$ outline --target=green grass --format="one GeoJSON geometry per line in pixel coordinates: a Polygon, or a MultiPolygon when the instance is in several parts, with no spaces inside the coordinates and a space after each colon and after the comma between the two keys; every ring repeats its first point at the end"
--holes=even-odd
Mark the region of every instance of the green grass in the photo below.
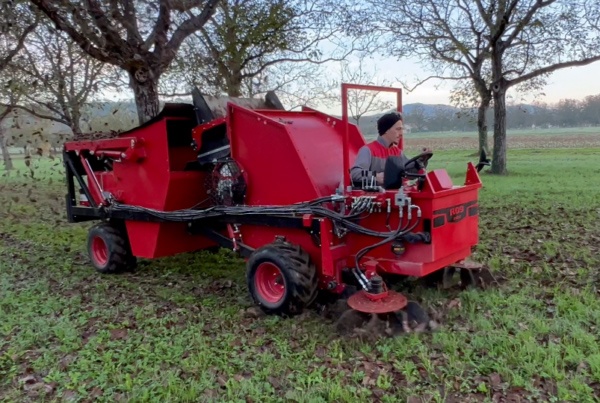
{"type": "MultiPolygon", "coordinates": [[[[0,178],[0,325],[0,401],[157,401],[317,401],[452,402],[511,400],[596,402],[600,392],[600,303],[598,285],[600,226],[600,149],[570,150],[547,149],[539,151],[511,150],[508,156],[510,175],[502,178],[482,173],[480,242],[474,257],[508,279],[498,287],[489,290],[439,291],[417,287],[410,296],[424,303],[443,324],[437,332],[368,342],[335,336],[331,323],[311,312],[289,321],[275,317],[249,318],[243,261],[225,251],[217,254],[201,253],[141,262],[139,271],[117,276],[99,276],[89,268],[84,248],[87,225],[65,223],[61,166],[54,161],[35,159],[33,174],[18,160],[19,173],[0,178]]],[[[429,168],[447,168],[456,184],[462,183],[470,151],[436,152],[429,168]]]]}

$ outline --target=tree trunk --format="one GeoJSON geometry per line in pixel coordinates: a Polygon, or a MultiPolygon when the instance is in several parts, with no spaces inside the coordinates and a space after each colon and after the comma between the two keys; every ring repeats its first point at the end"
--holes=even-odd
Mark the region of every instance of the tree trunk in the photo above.
{"type": "Polygon", "coordinates": [[[242,82],[241,73],[234,71],[230,76],[226,78],[227,91],[228,97],[241,97],[242,95],[241,86],[242,88],[242,82]]]}
{"type": "Polygon", "coordinates": [[[140,125],[154,118],[159,112],[158,85],[158,77],[152,73],[147,69],[139,69],[131,73],[130,71],[130,85],[134,93],[137,111],[140,125]]]}
{"type": "Polygon", "coordinates": [[[0,128],[0,149],[2,153],[4,164],[5,169],[8,171],[12,170],[14,167],[12,161],[4,135],[4,130],[1,125],[0,128]]]}
{"type": "Polygon", "coordinates": [[[506,105],[505,101],[507,88],[505,80],[502,79],[493,86],[494,112],[494,142],[492,162],[491,172],[494,174],[505,175],[507,174],[507,163],[506,156],[507,152],[506,137],[506,105]]]}
{"type": "Polygon", "coordinates": [[[81,125],[80,124],[81,119],[81,115],[78,111],[73,111],[72,114],[72,118],[70,123],[70,127],[72,131],[75,138],[77,138],[82,135],[81,125]]]}
{"type": "Polygon", "coordinates": [[[487,116],[486,114],[490,104],[491,99],[489,97],[487,98],[481,99],[480,104],[478,108],[478,118],[477,122],[478,130],[479,146],[478,150],[479,154],[483,149],[485,151],[486,155],[490,156],[489,152],[488,135],[487,116]]]}

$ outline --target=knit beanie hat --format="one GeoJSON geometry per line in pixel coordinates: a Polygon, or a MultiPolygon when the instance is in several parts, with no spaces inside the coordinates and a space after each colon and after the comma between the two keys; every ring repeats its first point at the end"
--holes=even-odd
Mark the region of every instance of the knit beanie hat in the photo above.
{"type": "Polygon", "coordinates": [[[379,135],[382,135],[394,125],[398,121],[402,120],[402,115],[398,112],[392,112],[385,114],[380,117],[377,122],[377,126],[379,135]]]}

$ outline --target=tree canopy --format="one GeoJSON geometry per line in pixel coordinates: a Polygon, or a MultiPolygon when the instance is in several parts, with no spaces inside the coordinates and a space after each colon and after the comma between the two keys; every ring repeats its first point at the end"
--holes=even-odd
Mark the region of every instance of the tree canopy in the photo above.
{"type": "Polygon", "coordinates": [[[84,51],[97,60],[114,65],[126,72],[135,96],[140,123],[147,121],[159,112],[158,82],[161,76],[170,66],[184,40],[203,26],[215,12],[215,8],[219,0],[194,1],[176,0],[115,0],[110,2],[67,0],[30,0],[54,22],[57,28],[67,33],[84,51]]]}

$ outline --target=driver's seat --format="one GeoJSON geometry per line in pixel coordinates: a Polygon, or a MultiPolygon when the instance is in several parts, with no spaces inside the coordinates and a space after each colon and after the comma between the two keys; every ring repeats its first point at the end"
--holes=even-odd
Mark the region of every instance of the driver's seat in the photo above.
{"type": "Polygon", "coordinates": [[[387,158],[384,171],[384,182],[383,187],[385,190],[394,189],[398,189],[402,186],[402,182],[405,174],[405,165],[403,160],[401,156],[391,156],[387,158]]]}

